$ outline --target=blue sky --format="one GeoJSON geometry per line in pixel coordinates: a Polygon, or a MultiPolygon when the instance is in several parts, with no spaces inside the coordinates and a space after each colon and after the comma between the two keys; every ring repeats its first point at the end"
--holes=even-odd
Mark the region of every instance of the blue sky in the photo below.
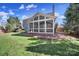
{"type": "MultiPolygon", "coordinates": [[[[0,4],[0,23],[4,24],[6,22],[6,18],[7,20],[9,15],[20,17],[19,18],[21,22],[23,19],[31,17],[33,15],[38,12],[47,13],[51,13],[52,11],[52,3],[3,3],[5,4],[0,4]]],[[[63,24],[63,19],[65,18],[64,14],[67,9],[69,6],[69,4],[67,3],[55,3],[55,13],[57,17],[56,21],[57,20],[56,22],[60,23],[58,24],[63,24]]]]}

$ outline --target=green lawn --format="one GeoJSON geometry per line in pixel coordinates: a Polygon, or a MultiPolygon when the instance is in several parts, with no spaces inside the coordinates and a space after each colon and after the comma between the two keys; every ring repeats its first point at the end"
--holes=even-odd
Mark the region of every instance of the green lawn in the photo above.
{"type": "Polygon", "coordinates": [[[49,41],[51,40],[47,40],[43,39],[45,40],[35,39],[31,37],[24,36],[18,35],[14,35],[16,34],[20,34],[18,33],[6,33],[8,34],[0,35],[0,55],[5,56],[9,55],[10,56],[36,56],[51,55],[58,55],[62,56],[73,55],[79,55],[79,41],[74,40],[68,41],[70,40],[64,40],[60,41],[56,40],[49,41]]]}

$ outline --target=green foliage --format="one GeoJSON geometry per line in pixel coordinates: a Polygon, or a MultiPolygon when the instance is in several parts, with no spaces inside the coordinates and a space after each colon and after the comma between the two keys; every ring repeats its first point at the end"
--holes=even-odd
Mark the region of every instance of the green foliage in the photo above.
{"type": "Polygon", "coordinates": [[[12,25],[8,23],[7,22],[5,29],[6,27],[6,30],[7,32],[11,32],[13,29],[12,25]]]}
{"type": "Polygon", "coordinates": [[[18,18],[19,17],[16,17],[10,16],[8,20],[7,18],[7,22],[8,22],[6,26],[6,30],[10,31],[8,32],[13,31],[21,26],[20,22],[18,18]]]}
{"type": "Polygon", "coordinates": [[[78,29],[79,31],[79,4],[70,4],[70,5],[66,12],[65,13],[66,20],[65,18],[64,20],[65,25],[64,23],[65,32],[66,31],[68,32],[79,33],[78,29]],[[76,27],[77,30],[75,30],[76,27]]]}
{"type": "Polygon", "coordinates": [[[0,29],[2,29],[2,26],[0,26],[0,29]]]}
{"type": "Polygon", "coordinates": [[[0,26],[0,29],[3,30],[5,28],[2,26],[0,26]]]}
{"type": "Polygon", "coordinates": [[[18,25],[20,23],[18,17],[14,17],[10,16],[8,20],[6,21],[12,25],[15,25],[13,24],[18,25]]]}

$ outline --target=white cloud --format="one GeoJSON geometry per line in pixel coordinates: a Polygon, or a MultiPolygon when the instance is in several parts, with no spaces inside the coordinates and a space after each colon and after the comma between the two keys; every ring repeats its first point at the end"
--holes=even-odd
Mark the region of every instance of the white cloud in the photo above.
{"type": "Polygon", "coordinates": [[[3,9],[7,8],[5,7],[7,6],[2,6],[3,9]]]}
{"type": "Polygon", "coordinates": [[[1,16],[0,21],[0,25],[5,26],[7,22],[8,17],[8,13],[2,11],[1,13],[0,11],[0,18],[1,16]]]}
{"type": "Polygon", "coordinates": [[[60,16],[60,14],[56,12],[55,11],[55,16],[58,17],[60,16]]]}
{"type": "Polygon", "coordinates": [[[3,11],[1,13],[0,11],[0,16],[4,16],[9,14],[3,11]]]}
{"type": "Polygon", "coordinates": [[[16,14],[11,10],[9,10],[9,14],[12,15],[16,14]]]}
{"type": "Polygon", "coordinates": [[[63,24],[63,20],[65,17],[65,16],[57,12],[55,12],[55,16],[57,17],[56,21],[59,25],[63,24]]]}
{"type": "Polygon", "coordinates": [[[4,16],[2,16],[2,18],[3,24],[7,22],[7,19],[10,18],[6,15],[4,16]]]}
{"type": "Polygon", "coordinates": [[[24,15],[23,14],[22,19],[25,19],[30,18],[28,16],[24,15]]]}
{"type": "Polygon", "coordinates": [[[62,15],[58,18],[65,19],[65,16],[62,15]]]}
{"type": "Polygon", "coordinates": [[[24,5],[23,4],[18,8],[20,9],[24,9],[24,5]]]}
{"type": "Polygon", "coordinates": [[[45,11],[47,9],[43,8],[42,7],[41,11],[45,11]]]}
{"type": "Polygon", "coordinates": [[[6,15],[2,17],[2,19],[6,19],[10,18],[6,15]]]}
{"type": "Polygon", "coordinates": [[[56,12],[55,11],[55,15],[57,18],[64,19],[65,17],[65,16],[60,14],[56,12]]]}
{"type": "Polygon", "coordinates": [[[33,8],[37,8],[37,5],[31,4],[30,4],[26,6],[26,9],[29,10],[33,8]]]}

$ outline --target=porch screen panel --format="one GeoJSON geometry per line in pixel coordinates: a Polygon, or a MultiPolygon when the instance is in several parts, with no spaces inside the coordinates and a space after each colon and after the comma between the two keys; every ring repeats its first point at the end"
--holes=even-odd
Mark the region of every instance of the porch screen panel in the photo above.
{"type": "Polygon", "coordinates": [[[53,32],[53,29],[46,29],[46,32],[53,32]]]}
{"type": "Polygon", "coordinates": [[[38,28],[38,22],[34,22],[34,28],[38,28]]]}
{"type": "Polygon", "coordinates": [[[38,29],[34,29],[34,32],[38,32],[38,29]]]}
{"type": "Polygon", "coordinates": [[[40,28],[45,28],[45,25],[43,24],[45,24],[43,20],[41,23],[40,21],[40,28]]]}
{"type": "Polygon", "coordinates": [[[40,32],[45,32],[45,29],[40,29],[40,32]]]}

